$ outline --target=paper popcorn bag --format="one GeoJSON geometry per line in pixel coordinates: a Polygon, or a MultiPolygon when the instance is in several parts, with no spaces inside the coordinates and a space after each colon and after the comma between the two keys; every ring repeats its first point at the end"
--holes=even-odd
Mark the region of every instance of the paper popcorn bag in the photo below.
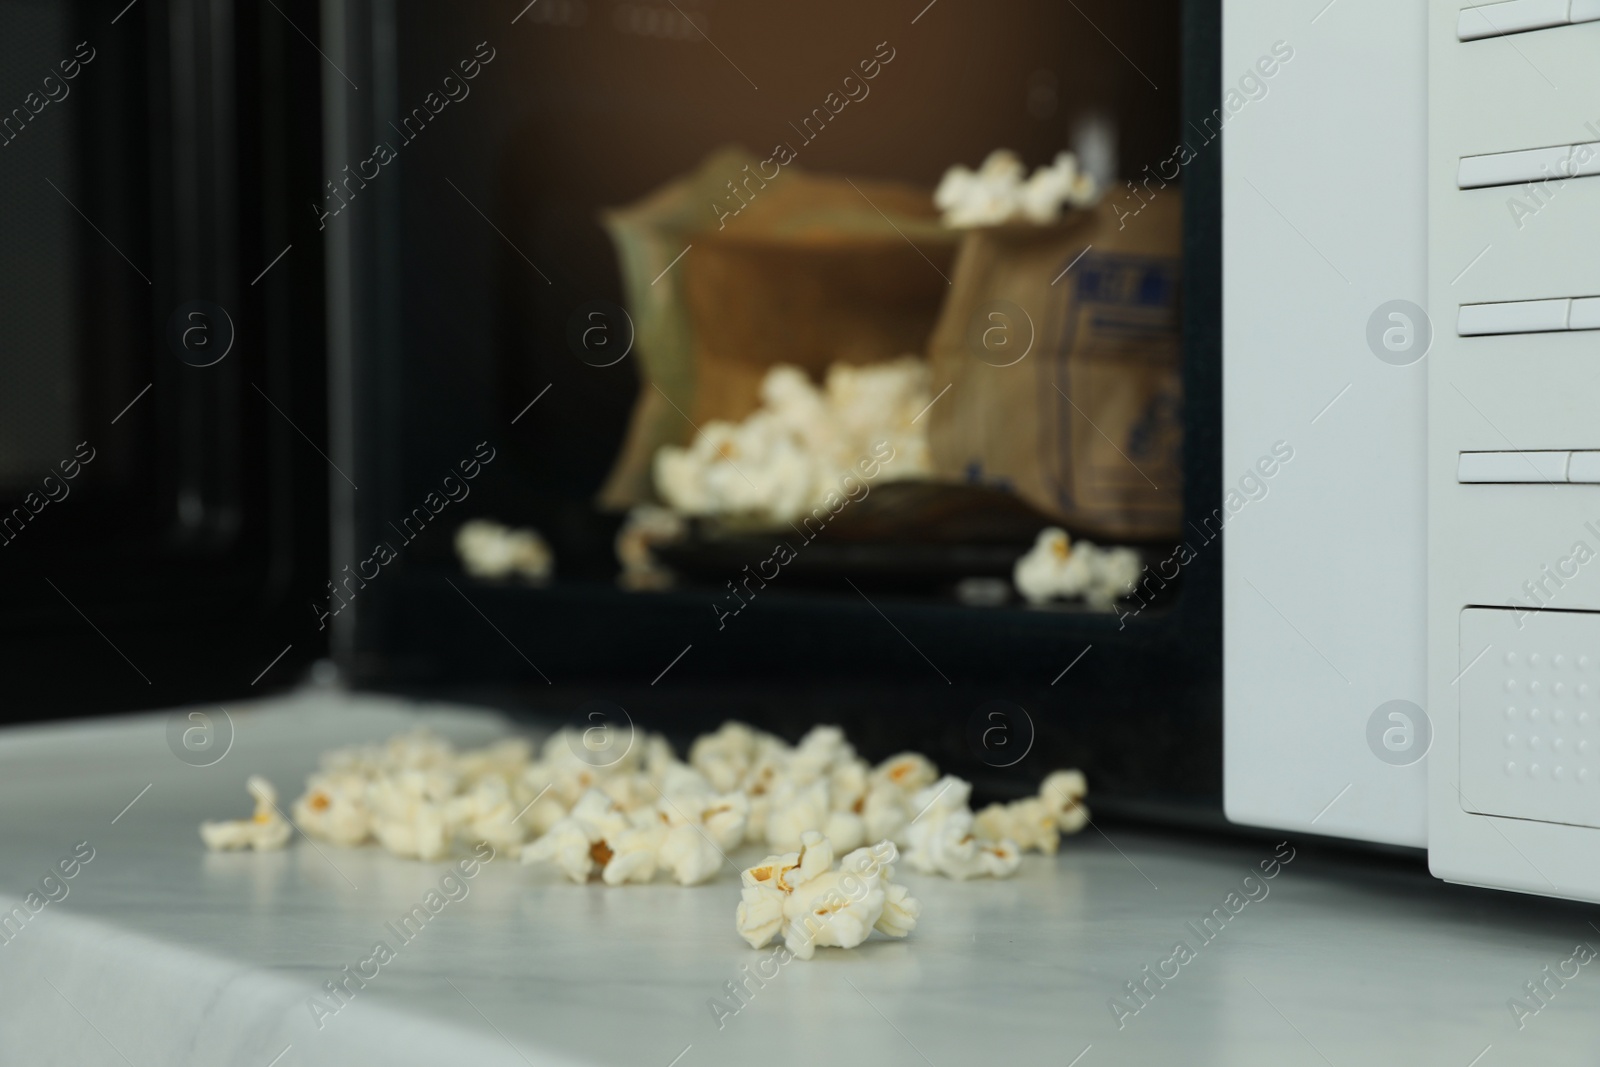
{"type": "Polygon", "coordinates": [[[817,381],[832,363],[869,364],[925,351],[946,295],[959,237],[940,226],[929,191],[895,183],[790,172],[761,191],[739,217],[704,235],[685,261],[684,290],[690,313],[696,372],[695,422],[743,419],[760,406],[759,385],[771,366],[785,364],[803,368],[817,381]]]}
{"type": "Polygon", "coordinates": [[[624,508],[653,498],[650,461],[660,445],[687,443],[697,426],[715,419],[738,421],[759,407],[759,384],[770,366],[786,362],[818,375],[834,362],[871,363],[925,350],[944,298],[959,236],[941,227],[929,191],[898,183],[810,174],[778,156],[763,160],[732,148],[715,154],[696,171],[629,207],[605,213],[605,221],[621,260],[629,313],[634,318],[642,386],[624,446],[599,499],[601,507],[624,508]]]}
{"type": "Polygon", "coordinates": [[[724,183],[744,166],[758,164],[758,158],[736,148],[713,153],[698,169],[628,206],[603,212],[601,220],[617,251],[627,309],[635,327],[633,352],[639,368],[640,387],[621,450],[597,499],[601,508],[620,510],[651,499],[651,459],[660,445],[683,443],[685,420],[674,405],[687,412],[693,406],[694,370],[689,317],[682,290],[682,273],[668,269],[699,232],[717,221],[707,206],[726,194],[724,183]]]}
{"type": "Polygon", "coordinates": [[[950,386],[928,414],[932,464],[940,476],[1009,488],[1071,529],[1103,540],[1154,540],[1176,535],[1181,525],[1181,353],[1178,292],[1181,257],[1181,199],[1175,187],[1164,191],[1139,212],[1120,221],[1110,202],[1050,226],[1004,226],[967,231],[956,262],[953,285],[930,346],[934,394],[950,386]]]}

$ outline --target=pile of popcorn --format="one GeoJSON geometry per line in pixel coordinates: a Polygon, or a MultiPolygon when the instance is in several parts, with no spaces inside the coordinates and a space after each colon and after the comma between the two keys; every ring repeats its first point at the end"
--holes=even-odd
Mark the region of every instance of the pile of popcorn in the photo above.
{"type": "Polygon", "coordinates": [[[760,387],[761,407],[738,424],[720,420],[707,422],[688,447],[661,447],[654,459],[654,483],[659,496],[675,511],[689,516],[738,516],[776,525],[788,523],[849,493],[848,479],[875,481],[914,479],[932,473],[926,425],[915,422],[931,401],[928,363],[912,355],[870,365],[834,364],[820,388],[799,368],[779,364],[768,371],[760,387]]]}
{"type": "Polygon", "coordinates": [[[1139,580],[1143,567],[1139,552],[1127,547],[1102,548],[1086,540],[1072,542],[1064,530],[1051,527],[1040,532],[1033,547],[1014,565],[1013,580],[1018,590],[1030,603],[1039,604],[1058,598],[1082,598],[1089,606],[1102,610],[1109,609],[1117,598],[1127,595],[1139,580]]]}
{"type": "Polygon", "coordinates": [[[944,225],[954,228],[966,228],[1022,221],[1044,225],[1058,221],[1063,207],[1080,208],[1092,205],[1101,194],[1093,177],[1080,169],[1072,152],[1061,152],[1052,164],[1038,168],[1029,177],[1019,156],[1002,148],[991,153],[976,173],[959,164],[948,169],[935,192],[935,204],[943,213],[944,225]]]}
{"type": "Polygon", "coordinates": [[[457,531],[454,542],[456,551],[464,570],[474,577],[501,579],[516,576],[535,584],[545,584],[553,573],[554,557],[549,545],[536,530],[511,528],[490,520],[476,519],[464,523],[457,531]]]}
{"type": "MultiPolygon", "coordinates": [[[[735,721],[695,740],[685,763],[662,736],[607,729],[604,748],[588,748],[593,730],[561,729],[548,738],[535,758],[531,743],[518,737],[464,752],[424,730],[379,743],[328,752],[291,809],[293,825],[313,838],[348,847],[374,842],[397,856],[427,860],[444,859],[458,840],[518,852],[525,863],[551,863],[574,882],[647,883],[662,874],[685,886],[709,882],[741,845],[762,843],[776,854],[741,873],[743,891],[737,922],[741,934],[757,948],[782,932],[790,951],[807,958],[816,944],[853,947],[873,929],[901,937],[916,924],[918,903],[890,879],[900,858],[915,871],[958,879],[1012,876],[1024,851],[1056,852],[1062,833],[1076,832],[1088,822],[1083,774],[1064,770],[1047,776],[1037,796],[971,811],[969,783],[937,770],[922,754],[902,753],[874,766],[859,757],[837,726],[816,726],[795,745],[735,721]],[[846,854],[837,872],[832,868],[835,852],[846,854]]],[[[202,824],[201,835],[209,849],[282,849],[291,831],[269,782],[253,776],[248,784],[257,808],[251,820],[202,824]]]]}

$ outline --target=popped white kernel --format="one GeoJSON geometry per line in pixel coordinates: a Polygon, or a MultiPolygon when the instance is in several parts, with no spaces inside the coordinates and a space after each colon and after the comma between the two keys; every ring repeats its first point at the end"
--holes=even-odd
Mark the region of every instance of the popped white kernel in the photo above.
{"type": "Polygon", "coordinates": [[[1057,598],[1082,598],[1091,606],[1104,610],[1131,591],[1142,573],[1141,557],[1134,549],[1122,547],[1103,548],[1085,540],[1073,542],[1062,529],[1051,527],[1040,531],[1032,548],[1018,560],[1013,569],[1013,584],[1030,603],[1041,604],[1057,598]]]}
{"type": "Polygon", "coordinates": [[[1039,798],[1056,813],[1058,826],[1063,833],[1076,833],[1090,821],[1087,807],[1082,803],[1088,790],[1086,778],[1081,771],[1074,769],[1056,771],[1046,776],[1039,790],[1039,798]]]}
{"type": "Polygon", "coordinates": [[[260,851],[282,849],[287,843],[293,830],[278,810],[276,790],[266,778],[253,774],[247,781],[246,788],[255,801],[255,812],[249,820],[207,821],[200,824],[200,834],[206,847],[213,850],[253,849],[260,851]]]}
{"type": "Polygon", "coordinates": [[[967,804],[971,789],[970,784],[954,776],[948,775],[919,792],[912,802],[918,811],[908,829],[909,844],[905,859],[913,869],[922,873],[943,875],[958,880],[982,876],[1005,877],[1016,872],[1017,845],[1009,839],[992,840],[980,838],[973,814],[967,804]]]}
{"type": "Polygon", "coordinates": [[[348,847],[363,844],[372,837],[372,818],[366,804],[367,778],[352,771],[314,772],[308,779],[306,792],[293,803],[292,812],[295,822],[310,836],[348,847]]]}
{"type": "Polygon", "coordinates": [[[1015,153],[999,148],[989,155],[976,173],[959,164],[948,169],[936,189],[934,203],[943,213],[943,223],[956,229],[1019,222],[1046,224],[1057,222],[1064,207],[1083,208],[1097,201],[1101,192],[1092,176],[1079,170],[1075,154],[1061,151],[1050,165],[1041,166],[1028,177],[1025,165],[1015,153]]]}
{"type": "Polygon", "coordinates": [[[554,565],[554,556],[549,546],[537,531],[529,529],[514,529],[489,520],[475,519],[464,523],[456,533],[455,548],[464,570],[474,577],[497,579],[517,576],[536,584],[542,584],[550,579],[554,565]]]}
{"type": "Polygon", "coordinates": [[[927,427],[916,420],[931,398],[929,365],[915,355],[863,366],[840,363],[831,366],[820,389],[802,369],[785,365],[772,366],[760,385],[761,407],[739,423],[711,419],[687,446],[664,445],[652,457],[655,491],[673,511],[686,517],[735,516],[777,526],[800,521],[818,506],[831,507],[839,497],[841,480],[870,464],[872,480],[883,481],[921,477],[933,472],[927,427]]]}
{"type": "Polygon", "coordinates": [[[806,831],[799,851],[770,857],[741,874],[742,892],[735,916],[737,931],[754,948],[762,947],[781,934],[788,950],[800,959],[811,959],[819,945],[853,949],[863,943],[874,929],[890,937],[905,937],[915,926],[921,907],[905,887],[889,881],[897,852],[892,842],[854,850],[835,869],[833,844],[817,831],[806,831]]]}
{"type": "MultiPolygon", "coordinates": [[[[570,813],[539,838],[523,848],[521,858],[523,863],[554,862],[572,881],[582,884],[594,877],[605,879],[605,873],[623,844],[623,838],[631,829],[627,818],[606,795],[598,790],[590,790],[579,800],[570,813]]],[[[636,878],[642,865],[641,853],[644,839],[633,835],[626,842],[630,853],[623,866],[607,880],[610,885],[636,878]]],[[[653,859],[649,873],[654,874],[653,859]]]]}

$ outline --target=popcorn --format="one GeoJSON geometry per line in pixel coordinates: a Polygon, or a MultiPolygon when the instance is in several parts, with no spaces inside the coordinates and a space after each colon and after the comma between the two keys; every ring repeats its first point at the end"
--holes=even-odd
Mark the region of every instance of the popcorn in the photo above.
{"type": "Polygon", "coordinates": [[[874,848],[858,848],[847,855],[840,863],[841,871],[852,873],[860,877],[872,877],[875,873],[885,893],[884,909],[873,928],[890,937],[906,937],[915,926],[920,915],[920,904],[905,887],[891,882],[893,871],[892,863],[898,859],[898,851],[892,843],[884,841],[874,848]]]}
{"type": "Polygon", "coordinates": [[[1099,191],[1092,176],[1078,170],[1076,156],[1069,151],[1058,154],[1051,165],[1037,169],[1023,186],[1016,198],[1023,214],[1031,223],[1048,224],[1057,221],[1063,206],[1086,207],[1093,204],[1099,197],[1099,191]]]}
{"type": "Polygon", "coordinates": [[[1057,813],[1036,796],[1007,804],[992,804],[977,813],[973,825],[982,837],[995,841],[1011,840],[1021,850],[1034,850],[1053,855],[1058,850],[1060,833],[1057,824],[1057,813]]]}
{"type": "Polygon", "coordinates": [[[943,224],[955,228],[998,225],[1019,220],[1043,225],[1058,221],[1062,207],[1085,208],[1099,199],[1100,191],[1092,176],[1078,170],[1076,157],[1070,152],[1059,153],[1052,164],[1037,169],[1029,178],[1024,165],[1014,153],[1003,149],[992,152],[976,173],[958,165],[947,170],[935,192],[934,203],[943,213],[943,224]]]}
{"type": "Polygon", "coordinates": [[[736,848],[744,842],[750,806],[749,799],[740,793],[730,793],[710,800],[699,814],[700,821],[717,847],[724,850],[736,848]]]}
{"type": "Polygon", "coordinates": [[[935,191],[934,204],[943,211],[945,224],[953,227],[1000,224],[1012,216],[1016,190],[1024,178],[1025,168],[1020,158],[1008,150],[998,149],[990,153],[976,173],[959,164],[948,169],[935,191]]]}
{"type": "Polygon", "coordinates": [[[444,805],[445,824],[457,835],[472,841],[486,841],[497,850],[512,851],[521,846],[526,838],[526,830],[517,818],[519,810],[512,797],[510,787],[503,777],[486,777],[478,782],[470,792],[452,797],[444,805]]]}
{"type": "Polygon", "coordinates": [[[659,848],[659,864],[668,869],[679,883],[685,886],[699,884],[713,877],[724,860],[726,851],[737,847],[743,840],[749,809],[749,799],[741,794],[734,793],[723,796],[706,796],[687,801],[692,807],[687,810],[678,804],[665,801],[660,805],[660,816],[669,829],[659,848]]]}
{"type": "Polygon", "coordinates": [[[847,741],[841,728],[829,725],[821,725],[812,728],[801,740],[790,756],[788,772],[796,782],[805,783],[820,779],[856,760],[855,750],[847,741]]]}
{"type": "Polygon", "coordinates": [[[366,842],[372,835],[372,818],[366,804],[367,778],[350,770],[313,773],[308,779],[306,793],[294,802],[292,812],[296,823],[310,836],[345,846],[355,846],[366,842]]]}
{"type": "Polygon", "coordinates": [[[922,873],[943,875],[958,880],[981,876],[1008,877],[1020,867],[1020,852],[1015,842],[1007,838],[994,839],[980,838],[973,814],[967,806],[971,784],[949,775],[918,793],[912,802],[919,812],[908,828],[909,848],[905,859],[912,868],[922,873]]]}
{"type": "Polygon", "coordinates": [[[448,742],[425,729],[418,729],[391,739],[383,749],[382,759],[385,766],[396,769],[413,770],[443,769],[451,767],[454,757],[453,748],[448,742]]]}
{"type": "Polygon", "coordinates": [[[276,790],[267,779],[252,774],[247,781],[246,789],[255,801],[255,810],[251,819],[231,821],[205,821],[200,824],[200,835],[207,848],[213,850],[229,850],[253,848],[258,851],[276,850],[285,847],[293,829],[278,811],[276,790]]]}
{"type": "Polygon", "coordinates": [[[1008,878],[1019,869],[1021,861],[1019,848],[1009,840],[992,841],[980,840],[977,844],[977,851],[981,873],[994,878],[1008,878]]]}
{"type": "Polygon", "coordinates": [[[613,885],[632,880],[648,880],[655,871],[654,846],[648,833],[631,826],[627,818],[604,793],[591,789],[578,802],[567,817],[559,821],[538,839],[522,848],[522,863],[553,862],[573,881],[581,884],[596,876],[613,885]],[[649,874],[641,875],[647,866],[649,874]]]}
{"type": "Polygon", "coordinates": [[[928,476],[932,469],[926,427],[914,421],[932,400],[928,364],[915,356],[864,366],[834,364],[821,390],[797,367],[779,365],[768,370],[760,388],[762,407],[738,424],[717,420],[706,423],[687,447],[665,446],[654,457],[655,490],[674,511],[688,516],[737,516],[777,526],[795,522],[821,506],[843,498],[845,480],[870,464],[878,468],[872,479],[893,480],[928,476]]]}
{"type": "Polygon", "coordinates": [[[693,517],[726,514],[751,516],[777,523],[791,522],[806,511],[818,473],[816,459],[806,453],[797,438],[784,432],[770,412],[757,411],[740,425],[718,420],[708,422],[687,449],[665,446],[656,453],[654,470],[657,489],[670,506],[693,517]]]}
{"type": "Polygon", "coordinates": [[[742,786],[757,758],[763,740],[776,741],[742,723],[730,720],[713,733],[702,735],[692,743],[689,754],[689,764],[706,777],[718,791],[729,791],[742,786]]]}
{"type": "Polygon", "coordinates": [[[936,768],[926,757],[917,753],[907,752],[891,757],[880,764],[873,770],[873,780],[894,786],[908,794],[913,794],[935,781],[938,776],[936,768]]]}
{"type": "Polygon", "coordinates": [[[689,823],[672,828],[658,847],[657,860],[681,885],[688,886],[700,884],[711,879],[723,861],[723,856],[700,828],[689,823]]]}
{"type": "Polygon", "coordinates": [[[846,741],[842,730],[835,726],[818,726],[810,731],[775,770],[770,805],[763,824],[768,845],[782,849],[797,847],[805,830],[819,830],[844,849],[856,848],[869,840],[863,815],[868,779],[868,766],[856,757],[854,748],[846,741]]]}
{"type": "Polygon", "coordinates": [[[900,843],[905,841],[905,834],[913,813],[908,808],[908,795],[895,786],[880,783],[872,786],[861,802],[861,816],[866,840],[887,839],[900,843]]]}
{"type": "Polygon", "coordinates": [[[914,869],[926,874],[939,874],[958,881],[983,876],[1003,878],[1014,874],[1020,865],[1020,851],[1015,843],[1005,839],[997,841],[977,838],[969,812],[963,816],[928,825],[919,836],[913,827],[912,848],[906,859],[914,869]]]}
{"type": "Polygon", "coordinates": [[[1131,548],[1101,548],[1083,539],[1074,544],[1062,529],[1051,527],[1040,532],[1033,547],[1017,561],[1013,573],[1014,584],[1030,603],[1040,604],[1055,598],[1082,597],[1090,606],[1108,610],[1116,599],[1129,593],[1143,572],[1139,554],[1131,548]]]}
{"type": "MultiPolygon", "coordinates": [[[[924,360],[910,355],[890,361],[863,365],[836,363],[828,371],[824,389],[837,443],[832,456],[836,470],[845,471],[883,441],[892,447],[894,459],[881,476],[889,481],[929,476],[932,472],[931,452],[925,424],[919,426],[914,422],[932,400],[930,367],[924,360]]],[[[830,474],[824,490],[838,485],[838,476],[830,474]]]]}
{"type": "Polygon", "coordinates": [[[735,916],[738,933],[755,949],[766,945],[781,932],[788,950],[800,959],[811,959],[818,945],[853,948],[865,941],[874,928],[891,937],[904,937],[914,928],[921,907],[905,888],[889,881],[897,851],[890,841],[849,853],[837,871],[833,869],[834,849],[827,837],[815,831],[807,831],[798,852],[772,856],[741,873],[742,890],[735,916]]]}
{"type": "Polygon", "coordinates": [[[438,771],[408,770],[373,782],[368,788],[367,803],[373,814],[372,827],[374,835],[386,849],[398,856],[432,861],[443,858],[448,852],[451,839],[443,805],[454,793],[456,782],[454,776],[438,771]]]}
{"type": "Polygon", "coordinates": [[[682,517],[669,509],[651,505],[638,505],[630,510],[614,541],[615,552],[622,569],[617,581],[622,588],[632,591],[654,591],[669,588],[673,580],[673,573],[658,561],[652,550],[657,546],[681,541],[687,533],[687,526],[682,517]]]}
{"type": "Polygon", "coordinates": [[[488,779],[509,780],[515,778],[529,762],[532,754],[532,744],[527,738],[513,737],[499,740],[480,750],[466,752],[452,758],[454,767],[468,785],[488,779]]]}
{"type": "MultiPolygon", "coordinates": [[[[613,853],[609,861],[601,865],[600,877],[605,884],[615,886],[630,883],[648,883],[653,879],[660,863],[659,854],[667,834],[660,826],[647,823],[629,828],[604,843],[613,853]]],[[[715,870],[714,863],[703,877],[708,878],[715,870]]]]}
{"type": "Polygon", "coordinates": [[[839,449],[839,434],[828,398],[802,369],[782,364],[771,367],[758,387],[764,409],[771,413],[777,426],[799,440],[808,454],[815,456],[833,455],[839,449]]]}
{"type": "Polygon", "coordinates": [[[840,872],[829,871],[800,885],[785,903],[785,943],[801,959],[809,959],[817,946],[855,947],[864,942],[883,913],[885,892],[877,880],[853,883],[867,888],[853,897],[843,892],[840,872]]]}
{"type": "Polygon", "coordinates": [[[777,935],[783,924],[785,903],[792,888],[786,880],[787,875],[798,866],[798,852],[779,856],[770,856],[760,864],[741,872],[741,899],[736,911],[736,929],[752,948],[764,947],[777,935]]]}
{"type": "Polygon", "coordinates": [[[553,572],[554,558],[549,546],[538,532],[530,529],[512,529],[496,522],[480,519],[466,522],[458,529],[455,539],[455,548],[464,570],[474,577],[498,579],[516,575],[536,584],[544,584],[553,572]]]}
{"type": "Polygon", "coordinates": [[[1082,829],[1089,821],[1088,809],[1081,803],[1087,794],[1087,783],[1082,771],[1074,769],[1053,772],[1046,777],[1040,788],[1039,798],[1056,812],[1058,828],[1064,833],[1075,833],[1082,829]]]}
{"type": "MultiPolygon", "coordinates": [[[[791,954],[810,959],[818,946],[854,948],[872,936],[906,937],[920,921],[920,904],[905,886],[892,881],[900,856],[917,871],[959,879],[1012,876],[1020,867],[1022,850],[1056,851],[1060,835],[1087,825],[1086,783],[1080,771],[1058,771],[1046,778],[1038,795],[972,812],[970,783],[945,775],[919,753],[903,752],[873,766],[861,758],[838,726],[818,725],[793,745],[741,723],[730,722],[695,741],[683,762],[663,736],[642,735],[602,764],[590,764],[583,731],[557,730],[536,750],[527,740],[510,739],[463,753],[425,730],[328,753],[293,807],[309,836],[350,846],[373,840],[396,856],[440,860],[461,840],[519,851],[524,863],[551,863],[574,883],[641,884],[666,876],[686,887],[713,880],[730,853],[748,840],[764,840],[777,851],[741,874],[735,928],[751,946],[761,947],[780,937],[791,954]]],[[[203,824],[202,837],[210,848],[282,848],[292,828],[276,811],[274,791],[264,779],[250,779],[258,811],[251,821],[203,824]]]]}
{"type": "MultiPolygon", "coordinates": [[[[604,779],[632,774],[639,769],[642,759],[642,746],[632,745],[615,757],[607,755],[605,764],[591,764],[578,754],[589,752],[582,732],[572,728],[563,728],[552,733],[542,747],[540,760],[527,766],[521,774],[522,791],[527,793],[530,800],[548,788],[550,793],[562,806],[563,812],[571,808],[587,792],[600,786],[604,779]]],[[[654,802],[653,794],[646,802],[654,802]]]]}
{"type": "Polygon", "coordinates": [[[796,785],[786,778],[774,794],[766,825],[766,839],[769,846],[782,850],[799,847],[804,833],[809,830],[819,830],[826,824],[830,810],[828,786],[825,782],[814,782],[806,786],[796,785]]]}
{"type": "Polygon", "coordinates": [[[1052,855],[1058,850],[1060,834],[1078,832],[1089,820],[1088,811],[1080,802],[1087,792],[1086,780],[1080,770],[1054,771],[1042,783],[1038,795],[1006,804],[991,804],[976,815],[975,824],[980,834],[993,840],[1010,839],[1022,850],[1035,850],[1052,855]]]}

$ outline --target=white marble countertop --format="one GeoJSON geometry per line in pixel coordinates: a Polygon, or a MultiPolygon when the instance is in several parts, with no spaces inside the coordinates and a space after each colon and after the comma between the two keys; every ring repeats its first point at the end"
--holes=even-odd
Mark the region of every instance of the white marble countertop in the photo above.
{"type": "Polygon", "coordinates": [[[165,715],[0,732],[0,905],[8,912],[82,841],[94,850],[57,899],[0,938],[0,1064],[289,1067],[314,1064],[590,1065],[845,1064],[1222,1064],[1593,1065],[1600,1056],[1600,964],[1569,963],[1579,942],[1600,946],[1593,908],[1439,885],[1417,865],[1306,846],[1269,882],[1242,883],[1274,851],[1270,842],[1198,840],[1125,829],[1074,837],[1056,859],[1029,857],[1016,880],[959,884],[902,872],[924,909],[913,937],[789,963],[720,1024],[708,1003],[759,959],[733,932],[737,880],[731,868],[708,886],[578,887],[502,856],[489,864],[320,1029],[307,1000],[381,940],[398,943],[387,927],[435,886],[446,867],[297,841],[280,854],[206,854],[195,830],[199,819],[245,814],[244,777],[260,770],[292,796],[324,747],[388,735],[430,714],[461,742],[478,742],[504,729],[493,716],[314,693],[231,710],[238,731],[231,751],[213,767],[191,768],[168,751],[165,715]],[[1108,1003],[1148,966],[1172,975],[1138,1012],[1119,1019],[1108,1003]],[[1191,927],[1245,888],[1254,895],[1208,944],[1191,927]],[[1534,1001],[1524,983],[1577,972],[1534,1001]],[[1194,951],[1187,963],[1167,963],[1180,939],[1194,951]],[[1513,1014],[1512,997],[1537,1010],[1513,1014]]]}

